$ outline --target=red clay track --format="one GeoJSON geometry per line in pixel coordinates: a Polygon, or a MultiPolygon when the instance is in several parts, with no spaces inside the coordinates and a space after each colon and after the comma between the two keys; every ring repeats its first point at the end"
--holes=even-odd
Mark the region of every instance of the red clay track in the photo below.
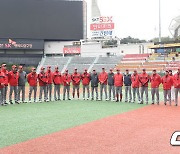
{"type": "Polygon", "coordinates": [[[110,117],[100,120],[76,127],[31,140],[4,148],[0,150],[0,153],[6,154],[7,153],[15,154],[36,153],[74,153],[94,153],[100,154],[103,153],[121,153],[130,154],[134,153],[143,154],[155,153],[168,154],[176,154],[180,153],[180,147],[172,147],[170,144],[170,137],[174,131],[180,130],[180,107],[168,106],[148,106],[140,109],[115,116],[110,117]]]}

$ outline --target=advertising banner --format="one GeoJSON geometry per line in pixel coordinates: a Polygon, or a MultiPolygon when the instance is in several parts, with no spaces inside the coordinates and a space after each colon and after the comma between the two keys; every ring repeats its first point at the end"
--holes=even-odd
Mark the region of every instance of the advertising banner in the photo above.
{"type": "Polygon", "coordinates": [[[81,52],[81,47],[79,46],[65,46],[63,49],[63,53],[66,54],[80,54],[81,52]]]}

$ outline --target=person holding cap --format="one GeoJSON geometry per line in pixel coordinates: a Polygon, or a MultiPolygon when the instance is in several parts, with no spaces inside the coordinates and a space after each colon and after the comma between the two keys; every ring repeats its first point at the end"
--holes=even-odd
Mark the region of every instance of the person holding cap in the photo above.
{"type": "Polygon", "coordinates": [[[173,81],[175,90],[175,106],[178,106],[178,93],[180,93],[180,68],[179,66],[178,71],[173,77],[173,81]]]}
{"type": "Polygon", "coordinates": [[[5,85],[5,75],[2,71],[1,66],[0,67],[0,105],[5,105],[3,101],[3,89],[5,85]]]}
{"type": "Polygon", "coordinates": [[[166,69],[165,76],[162,77],[163,90],[164,94],[164,105],[166,105],[167,101],[167,95],[169,99],[169,103],[171,106],[171,88],[173,84],[173,82],[172,78],[169,74],[169,71],[167,70],[166,69]]]}
{"type": "Polygon", "coordinates": [[[74,100],[75,96],[75,92],[77,89],[77,96],[79,100],[80,95],[79,91],[80,85],[81,77],[80,73],[77,72],[77,68],[75,68],[74,71],[75,72],[71,75],[73,87],[73,92],[72,95],[74,100]]]}
{"type": "Polygon", "coordinates": [[[128,102],[128,93],[129,95],[129,102],[130,104],[132,100],[131,85],[132,83],[131,78],[131,74],[130,74],[128,69],[126,69],[126,73],[124,74],[124,78],[125,92],[125,102],[128,102]]]}
{"type": "Polygon", "coordinates": [[[159,86],[161,83],[161,78],[159,74],[157,74],[155,68],[153,71],[153,74],[150,76],[151,88],[152,101],[152,105],[154,105],[155,101],[155,94],[156,96],[156,102],[159,106],[159,86]]]}
{"type": "Polygon", "coordinates": [[[92,99],[91,99],[93,102],[94,98],[94,90],[96,93],[96,101],[98,101],[98,84],[99,82],[98,75],[95,69],[93,69],[93,72],[90,77],[91,81],[91,90],[92,96],[91,94],[92,99]]]}
{"type": "Polygon", "coordinates": [[[53,79],[53,74],[51,70],[51,66],[48,66],[47,69],[46,73],[47,79],[47,101],[51,101],[52,89],[52,85],[53,81],[52,77],[53,79]]]}
{"type": "Polygon", "coordinates": [[[62,80],[62,76],[60,72],[59,73],[59,69],[57,65],[55,68],[54,74],[53,72],[53,77],[52,77],[54,85],[54,100],[57,101],[57,100],[60,101],[61,100],[60,97],[60,91],[61,85],[63,81],[62,80]],[[56,96],[57,93],[57,98],[56,96]]]}
{"type": "Polygon", "coordinates": [[[131,77],[132,86],[133,96],[133,103],[135,103],[136,99],[136,93],[138,98],[139,104],[140,102],[141,98],[140,100],[139,88],[140,84],[139,80],[139,76],[136,69],[135,71],[134,69],[134,72],[131,77]]]}
{"type": "Polygon", "coordinates": [[[7,105],[6,98],[7,97],[8,85],[9,81],[8,80],[8,73],[9,73],[7,69],[7,65],[6,64],[2,64],[2,68],[1,69],[5,76],[5,81],[4,82],[5,84],[3,90],[3,104],[6,105],[7,105]]]}
{"type": "Polygon", "coordinates": [[[25,91],[26,77],[27,75],[25,71],[23,71],[23,66],[19,66],[18,69],[19,74],[18,85],[18,100],[20,103],[20,96],[22,90],[22,102],[25,103],[25,91]]]}
{"type": "Polygon", "coordinates": [[[64,84],[63,93],[63,100],[65,100],[65,95],[67,91],[67,99],[70,100],[71,100],[70,97],[69,92],[70,94],[70,86],[71,80],[71,76],[72,75],[68,74],[68,70],[65,70],[65,74],[63,76],[63,86],[64,84]]]}
{"type": "Polygon", "coordinates": [[[111,92],[113,95],[113,101],[115,101],[115,93],[114,80],[114,76],[113,69],[111,68],[108,74],[108,83],[109,97],[109,101],[111,101],[111,92]]]}
{"type": "Polygon", "coordinates": [[[122,93],[123,79],[123,75],[121,74],[119,69],[117,69],[117,74],[114,75],[114,82],[116,94],[116,99],[117,97],[116,102],[122,101],[122,93]],[[120,95],[120,99],[119,97],[120,95]]]}
{"type": "Polygon", "coordinates": [[[40,74],[39,72],[38,77],[40,89],[39,101],[41,104],[42,100],[42,94],[44,91],[44,102],[47,102],[47,86],[48,80],[47,76],[45,72],[45,68],[43,67],[41,67],[40,74]]]}
{"type": "Polygon", "coordinates": [[[87,93],[88,95],[87,100],[89,100],[90,96],[89,86],[90,80],[90,75],[87,71],[87,69],[85,69],[83,74],[81,76],[83,87],[83,98],[85,101],[85,91],[87,88],[87,93]]]}
{"type": "Polygon", "coordinates": [[[148,88],[149,76],[146,72],[146,69],[143,69],[142,72],[143,73],[139,75],[139,79],[141,90],[140,88],[141,94],[141,103],[139,104],[143,104],[144,103],[143,96],[145,91],[146,103],[147,105],[148,103],[148,88]]]}
{"type": "Polygon", "coordinates": [[[103,66],[102,71],[99,75],[98,78],[99,78],[100,86],[100,99],[102,102],[103,93],[103,89],[104,89],[106,102],[108,100],[107,97],[107,86],[108,74],[106,72],[104,67],[103,66]]]}
{"type": "Polygon", "coordinates": [[[29,103],[31,103],[31,97],[33,90],[34,92],[34,102],[36,102],[37,85],[38,77],[38,76],[36,72],[36,68],[32,68],[31,74],[30,72],[27,76],[27,81],[29,85],[29,103]]]}
{"type": "Polygon", "coordinates": [[[14,91],[14,99],[16,104],[19,104],[18,99],[18,87],[19,73],[17,70],[17,66],[15,64],[14,66],[13,64],[12,69],[8,74],[8,78],[10,87],[9,100],[10,104],[13,104],[12,99],[12,95],[14,91]]]}

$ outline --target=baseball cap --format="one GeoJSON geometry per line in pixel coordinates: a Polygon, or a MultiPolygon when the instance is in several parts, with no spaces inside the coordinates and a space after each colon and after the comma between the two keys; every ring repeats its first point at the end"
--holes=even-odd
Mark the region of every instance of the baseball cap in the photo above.
{"type": "Polygon", "coordinates": [[[47,68],[51,68],[51,66],[47,66],[47,68]]]}
{"type": "Polygon", "coordinates": [[[105,69],[103,66],[102,69],[105,69]]]}
{"type": "Polygon", "coordinates": [[[114,69],[110,68],[110,72],[111,71],[114,69]]]}
{"type": "Polygon", "coordinates": [[[126,71],[129,71],[127,68],[126,71]]]}
{"type": "Polygon", "coordinates": [[[17,68],[17,66],[15,65],[13,65],[12,68],[17,68]]]}
{"type": "Polygon", "coordinates": [[[6,67],[7,65],[6,64],[2,64],[2,67],[6,67]]]}
{"type": "Polygon", "coordinates": [[[76,70],[77,70],[77,68],[73,69],[76,70]]]}
{"type": "Polygon", "coordinates": [[[167,72],[169,72],[169,70],[164,71],[167,72]]]}
{"type": "Polygon", "coordinates": [[[67,68],[65,71],[66,72],[68,72],[67,68]]]}
{"type": "Polygon", "coordinates": [[[116,71],[120,71],[121,70],[117,68],[116,71]]]}
{"type": "Polygon", "coordinates": [[[169,72],[172,72],[172,70],[169,70],[169,72]]]}
{"type": "Polygon", "coordinates": [[[32,70],[36,70],[37,69],[33,67],[32,70]]]}
{"type": "Polygon", "coordinates": [[[87,71],[87,69],[83,70],[86,71],[87,71]]]}
{"type": "Polygon", "coordinates": [[[96,71],[94,68],[93,71],[96,71]]]}
{"type": "Polygon", "coordinates": [[[23,67],[24,66],[19,66],[19,69],[22,69],[23,67]]]}
{"type": "Polygon", "coordinates": [[[56,66],[55,69],[58,69],[60,67],[56,66]]]}
{"type": "Polygon", "coordinates": [[[146,71],[146,69],[144,68],[141,70],[146,71]]]}
{"type": "Polygon", "coordinates": [[[137,72],[137,70],[134,70],[134,72],[137,72]]]}
{"type": "Polygon", "coordinates": [[[42,67],[41,66],[41,70],[44,70],[46,68],[42,67]]]}
{"type": "Polygon", "coordinates": [[[153,72],[157,71],[155,70],[157,69],[153,69],[153,72]]]}

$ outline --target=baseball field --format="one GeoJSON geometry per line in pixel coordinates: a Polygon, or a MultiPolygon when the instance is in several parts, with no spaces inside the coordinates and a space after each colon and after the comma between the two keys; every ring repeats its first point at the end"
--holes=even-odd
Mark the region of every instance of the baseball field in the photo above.
{"type": "MultiPolygon", "coordinates": [[[[180,107],[170,106],[164,106],[162,102],[160,105],[140,105],[136,103],[132,103],[104,101],[94,101],[72,100],[70,101],[49,102],[43,103],[31,103],[15,105],[11,105],[0,107],[0,115],[1,119],[0,126],[0,153],[5,154],[17,154],[32,153],[36,154],[43,153],[109,153],[160,153],[166,154],[175,153],[179,154],[180,147],[170,145],[170,139],[172,134],[176,131],[180,130],[180,124],[179,120],[180,112],[180,107]]],[[[162,92],[161,94],[161,103],[162,101],[162,92]]]]}

